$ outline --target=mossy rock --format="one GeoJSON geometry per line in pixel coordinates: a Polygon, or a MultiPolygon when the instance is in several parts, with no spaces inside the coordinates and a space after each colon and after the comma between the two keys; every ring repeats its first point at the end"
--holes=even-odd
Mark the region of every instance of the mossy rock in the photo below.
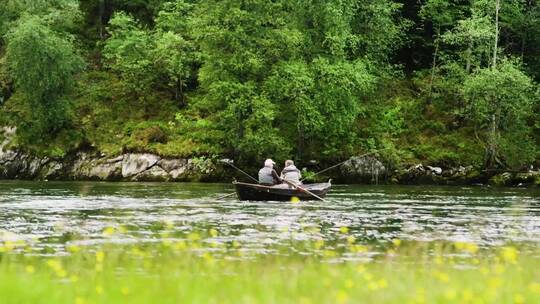
{"type": "Polygon", "coordinates": [[[482,176],[481,172],[477,170],[474,169],[472,170],[466,174],[465,179],[470,180],[475,180],[481,178],[482,176]]]}
{"type": "Polygon", "coordinates": [[[490,185],[499,186],[507,186],[511,180],[512,178],[512,174],[507,172],[500,174],[494,176],[489,179],[489,183],[490,185]]]}

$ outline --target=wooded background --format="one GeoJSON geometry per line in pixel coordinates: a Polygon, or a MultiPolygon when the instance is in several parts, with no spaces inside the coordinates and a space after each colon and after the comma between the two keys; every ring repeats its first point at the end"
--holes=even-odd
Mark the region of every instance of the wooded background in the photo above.
{"type": "Polygon", "coordinates": [[[173,1],[153,0],[0,0],[0,125],[18,126],[17,136],[11,147],[59,158],[81,149],[92,149],[112,155],[128,151],[144,151],[172,157],[231,157],[242,163],[260,162],[265,158],[309,160],[332,163],[352,155],[373,152],[388,164],[395,167],[420,162],[446,167],[472,165],[477,167],[518,170],[540,165],[540,4],[533,0],[477,0],[465,1],[433,0],[426,1],[354,0],[192,0],[173,1]]]}

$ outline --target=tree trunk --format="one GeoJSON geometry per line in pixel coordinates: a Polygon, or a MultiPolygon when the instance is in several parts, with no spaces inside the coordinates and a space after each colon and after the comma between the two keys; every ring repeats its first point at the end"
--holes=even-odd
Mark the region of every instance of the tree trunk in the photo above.
{"type": "Polygon", "coordinates": [[[469,74],[471,69],[471,65],[472,49],[472,40],[471,42],[470,40],[469,45],[466,51],[466,73],[469,74]]]}
{"type": "Polygon", "coordinates": [[[175,87],[174,92],[174,100],[180,104],[178,105],[182,108],[186,106],[187,105],[186,102],[183,90],[183,82],[180,77],[176,77],[175,87]]]}
{"type": "MultiPolygon", "coordinates": [[[[488,148],[487,155],[487,163],[485,167],[490,168],[497,163],[501,164],[500,163],[497,158],[498,153],[497,149],[499,138],[497,123],[497,119],[500,115],[500,110],[498,107],[495,112],[491,116],[491,124],[489,132],[489,140],[487,150],[488,148]]],[[[495,103],[492,104],[495,106],[495,103]]]]}
{"type": "Polygon", "coordinates": [[[429,105],[432,101],[432,91],[435,74],[435,70],[437,61],[437,57],[439,48],[439,36],[440,30],[441,29],[437,28],[436,33],[435,44],[435,48],[433,56],[432,67],[430,81],[429,86],[428,99],[428,103],[429,105]]]}
{"type": "Polygon", "coordinates": [[[104,0],[99,0],[99,20],[98,18],[99,36],[102,41],[104,38],[103,23],[104,5],[104,0]]]}
{"type": "Polygon", "coordinates": [[[302,159],[302,157],[304,149],[305,139],[304,130],[303,126],[299,125],[297,129],[298,129],[298,132],[297,155],[296,159],[298,160],[302,159]]]}
{"type": "Polygon", "coordinates": [[[525,35],[525,34],[523,34],[521,44],[521,57],[522,61],[524,57],[525,47],[526,42],[525,35]]]}
{"type": "Polygon", "coordinates": [[[468,75],[471,71],[471,58],[472,50],[470,46],[469,47],[467,50],[467,66],[465,68],[465,73],[466,71],[468,75]]]}
{"type": "Polygon", "coordinates": [[[500,0],[496,0],[496,9],[495,14],[496,12],[495,19],[495,38],[494,43],[493,58],[493,62],[492,67],[495,68],[496,68],[497,60],[498,40],[499,32],[499,16],[500,4],[500,0]]]}

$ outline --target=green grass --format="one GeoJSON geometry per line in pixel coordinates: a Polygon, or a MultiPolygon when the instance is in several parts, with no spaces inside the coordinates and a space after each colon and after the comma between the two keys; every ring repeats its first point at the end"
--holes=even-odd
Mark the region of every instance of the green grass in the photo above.
{"type": "Polygon", "coordinates": [[[540,299],[540,262],[537,257],[538,251],[533,247],[525,248],[510,246],[497,248],[479,249],[475,244],[434,242],[430,243],[404,243],[397,240],[385,245],[370,246],[359,244],[344,231],[340,240],[334,243],[325,243],[321,241],[292,241],[286,246],[268,246],[274,253],[264,254],[250,252],[248,247],[236,242],[214,243],[217,233],[214,229],[211,233],[191,234],[182,239],[147,244],[125,245],[108,244],[95,247],[66,246],[67,256],[44,256],[25,248],[26,244],[3,243],[0,249],[0,297],[3,303],[321,303],[538,303],[540,299]]]}

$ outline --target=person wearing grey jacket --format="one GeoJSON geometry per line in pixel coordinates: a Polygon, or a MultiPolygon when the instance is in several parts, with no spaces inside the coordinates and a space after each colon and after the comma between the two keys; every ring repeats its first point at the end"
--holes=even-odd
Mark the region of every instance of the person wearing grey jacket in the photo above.
{"type": "Polygon", "coordinates": [[[285,163],[285,168],[282,170],[280,178],[296,185],[300,185],[302,184],[301,179],[302,178],[300,170],[297,169],[292,160],[287,160],[285,163]]]}
{"type": "Polygon", "coordinates": [[[281,179],[278,175],[275,169],[273,168],[275,164],[271,159],[267,159],[264,164],[263,168],[259,170],[258,176],[258,180],[260,184],[265,185],[275,185],[281,183],[281,179]]]}

